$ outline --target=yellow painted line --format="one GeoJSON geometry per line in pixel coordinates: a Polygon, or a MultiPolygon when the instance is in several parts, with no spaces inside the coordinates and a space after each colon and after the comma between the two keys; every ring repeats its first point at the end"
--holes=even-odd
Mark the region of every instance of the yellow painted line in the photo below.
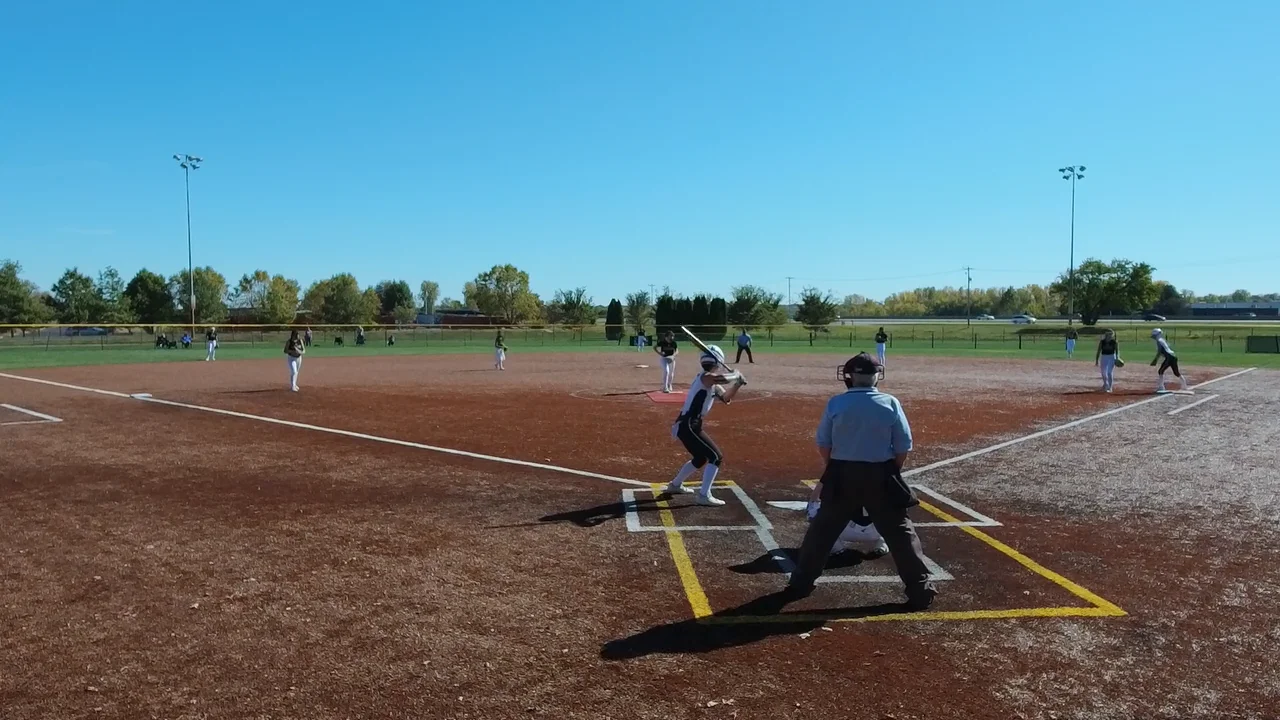
{"type": "Polygon", "coordinates": [[[1027,618],[1108,617],[1117,615],[1105,607],[1048,607],[1044,608],[1020,608],[996,610],[941,611],[890,613],[857,617],[842,617],[837,615],[809,614],[718,616],[699,619],[703,624],[804,623],[850,623],[892,621],[956,621],[1027,618]]]}
{"type": "Polygon", "coordinates": [[[696,619],[706,618],[713,614],[707,597],[695,572],[680,531],[676,530],[676,522],[667,500],[657,500],[656,505],[660,508],[659,513],[663,524],[671,555],[676,567],[683,587],[696,619]]]}
{"type": "MultiPolygon", "coordinates": [[[[1123,616],[1127,614],[1123,609],[1060,574],[1046,568],[1015,549],[974,527],[961,525],[960,529],[1014,560],[1030,571],[1050,581],[1079,598],[1091,604],[1108,616],[1123,616]]],[[[946,522],[959,523],[959,519],[928,503],[921,501],[920,507],[946,522]]]]}

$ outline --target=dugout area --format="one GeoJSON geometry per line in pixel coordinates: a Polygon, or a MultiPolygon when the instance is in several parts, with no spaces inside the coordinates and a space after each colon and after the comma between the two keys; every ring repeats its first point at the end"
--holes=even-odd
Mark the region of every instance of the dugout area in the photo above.
{"type": "Polygon", "coordinates": [[[0,373],[0,401],[61,420],[0,428],[6,449],[0,507],[5,543],[0,574],[0,694],[5,720],[54,717],[230,717],[655,718],[848,716],[851,707],[877,718],[1123,717],[1159,705],[1186,717],[1242,717],[1268,700],[1280,671],[1266,663],[1280,597],[1269,558],[1275,535],[1254,517],[1274,516],[1274,494],[1251,467],[1270,467],[1266,410],[1280,406],[1272,376],[1197,369],[1195,380],[1224,378],[1196,396],[1096,396],[1071,363],[1010,364],[899,362],[892,380],[922,442],[913,466],[924,506],[914,511],[927,554],[949,578],[931,613],[909,617],[893,610],[901,591],[889,559],[840,565],[809,599],[779,609],[766,601],[785,581],[777,552],[799,545],[813,464],[812,424],[831,387],[828,356],[793,356],[753,368],[753,385],[772,395],[715,411],[708,428],[729,456],[717,494],[731,502],[720,510],[655,500],[653,492],[683,461],[668,433],[669,409],[640,396],[603,402],[574,395],[595,371],[594,397],[637,389],[633,367],[601,372],[598,357],[527,359],[501,374],[475,371],[464,357],[309,360],[301,394],[281,389],[282,362],[253,362],[59,369],[0,373]],[[995,369],[1009,385],[996,403],[979,391],[995,369]],[[1053,433],[985,454],[973,453],[1049,430],[1053,433]],[[1231,474],[1221,472],[1223,456],[1239,460],[1231,474]],[[896,692],[864,692],[890,683],[896,692]]]}

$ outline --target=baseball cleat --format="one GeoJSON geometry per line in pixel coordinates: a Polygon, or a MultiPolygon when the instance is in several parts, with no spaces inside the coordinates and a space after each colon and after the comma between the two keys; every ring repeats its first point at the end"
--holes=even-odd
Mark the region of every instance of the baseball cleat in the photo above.
{"type": "Polygon", "coordinates": [[[679,485],[669,484],[662,489],[662,494],[668,495],[689,494],[696,493],[693,489],[679,485]]]}
{"type": "Polygon", "coordinates": [[[726,501],[716,498],[709,493],[705,494],[698,493],[697,497],[695,499],[696,504],[704,506],[712,506],[714,507],[726,505],[726,501]]]}

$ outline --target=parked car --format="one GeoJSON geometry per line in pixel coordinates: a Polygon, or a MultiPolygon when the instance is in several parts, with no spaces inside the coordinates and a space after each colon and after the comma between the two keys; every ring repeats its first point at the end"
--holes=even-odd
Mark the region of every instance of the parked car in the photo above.
{"type": "Polygon", "coordinates": [[[981,314],[974,317],[973,319],[982,321],[986,321],[995,320],[994,316],[987,314],[981,314]]]}
{"type": "Polygon", "coordinates": [[[1168,319],[1161,315],[1154,313],[1145,313],[1143,317],[1144,321],[1164,322],[1168,319]]]}
{"type": "Polygon", "coordinates": [[[1256,313],[1250,312],[1239,313],[1238,317],[1249,319],[1253,319],[1257,317],[1256,313]]]}
{"type": "Polygon", "coordinates": [[[1033,324],[1037,322],[1036,318],[1028,314],[1021,314],[1013,317],[1011,322],[1014,324],[1033,324]]]}

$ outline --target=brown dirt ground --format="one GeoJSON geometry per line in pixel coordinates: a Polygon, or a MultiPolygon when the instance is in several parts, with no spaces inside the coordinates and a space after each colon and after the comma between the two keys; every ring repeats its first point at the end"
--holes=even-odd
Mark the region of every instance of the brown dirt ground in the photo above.
{"type": "MultiPolygon", "coordinates": [[[[1,378],[0,400],[63,418],[61,424],[0,427],[5,449],[0,515],[5,541],[0,569],[0,718],[390,718],[782,718],[830,715],[877,718],[1191,717],[1196,704],[1143,714],[1178,688],[1177,675],[1148,677],[1140,688],[1061,694],[1095,682],[1096,666],[1075,655],[1078,628],[1089,628],[1101,657],[1113,643],[1191,641],[1157,622],[1145,640],[1123,631],[1145,599],[1130,552],[1093,526],[1083,530],[1064,512],[980,492],[981,506],[959,486],[946,492],[1005,522],[993,534],[1126,608],[1129,618],[845,624],[800,640],[814,624],[696,626],[662,533],[629,534],[621,517],[620,484],[1,378]],[[1019,640],[1003,659],[988,673],[967,652],[1019,640]]],[[[458,449],[663,483],[684,459],[667,428],[678,408],[631,394],[654,387],[657,369],[639,370],[630,357],[585,354],[512,356],[507,373],[492,372],[480,355],[307,360],[299,395],[284,391],[285,363],[251,361],[22,371],[18,374],[458,449]]],[[[918,439],[917,465],[1137,399],[1151,386],[1146,372],[1125,375],[1134,395],[1099,396],[1086,363],[902,359],[895,360],[884,388],[902,397],[918,439]]],[[[834,356],[785,355],[746,367],[752,383],[733,406],[715,408],[708,427],[729,457],[721,478],[737,483],[758,500],[803,498],[801,480],[818,472],[811,434],[826,398],[837,391],[834,356]]],[[[957,576],[937,602],[940,610],[1071,604],[1073,599],[952,528],[922,531],[928,554],[957,576]]],[[[745,607],[783,582],[757,561],[763,551],[749,534],[689,534],[685,540],[716,611],[745,607]]],[[[896,601],[897,585],[855,586],[825,586],[802,608],[845,607],[896,601]]],[[[1257,717],[1257,692],[1214,703],[1213,717],[1257,717]]],[[[800,520],[770,508],[783,546],[799,542],[800,520]]],[[[715,522],[708,509],[678,508],[680,522],[715,522]]],[[[1222,373],[1198,368],[1196,382],[1222,373]]]]}

